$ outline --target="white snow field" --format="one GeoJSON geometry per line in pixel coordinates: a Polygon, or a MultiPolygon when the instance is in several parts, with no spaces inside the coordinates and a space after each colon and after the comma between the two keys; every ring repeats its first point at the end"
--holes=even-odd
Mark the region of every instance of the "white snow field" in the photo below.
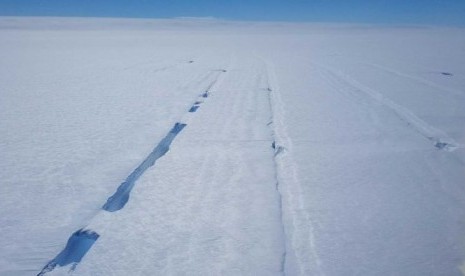
{"type": "Polygon", "coordinates": [[[378,26],[330,24],[233,22],[210,19],[136,20],[122,19],[22,18],[2,17],[0,27],[0,275],[398,275],[461,275],[465,270],[465,29],[452,27],[378,26]]]}

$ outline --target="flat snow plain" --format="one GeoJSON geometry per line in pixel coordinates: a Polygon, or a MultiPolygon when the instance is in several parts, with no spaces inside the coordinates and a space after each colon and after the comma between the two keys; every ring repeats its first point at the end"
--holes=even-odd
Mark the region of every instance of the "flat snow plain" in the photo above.
{"type": "Polygon", "coordinates": [[[3,17],[0,22],[0,275],[72,274],[81,275],[461,275],[465,267],[465,30],[458,28],[232,22],[208,19],[144,20],[112,19],[24,18],[3,17]],[[126,193],[127,204],[108,211],[101,209],[109,197],[167,136],[173,137],[168,151],[145,170],[126,193]],[[51,269],[43,268],[66,247],[68,238],[79,229],[93,231],[99,237],[78,263],[57,264],[51,269]],[[176,135],[170,132],[176,123],[186,124],[176,135]]]}

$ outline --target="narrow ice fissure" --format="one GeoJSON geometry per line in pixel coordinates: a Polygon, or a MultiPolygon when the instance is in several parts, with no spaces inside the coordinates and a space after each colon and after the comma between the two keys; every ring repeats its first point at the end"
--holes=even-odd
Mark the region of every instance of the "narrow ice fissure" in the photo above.
{"type": "Polygon", "coordinates": [[[198,105],[193,105],[189,110],[189,112],[193,113],[196,112],[199,107],[198,105]]]}
{"type": "MultiPolygon", "coordinates": [[[[159,143],[155,148],[146,158],[126,179],[118,188],[116,192],[112,196],[108,198],[107,202],[103,205],[102,209],[109,212],[114,212],[120,210],[125,206],[129,199],[130,193],[136,182],[147,169],[153,166],[158,159],[167,153],[171,144],[174,139],[182,130],[187,125],[182,123],[176,123],[173,127],[163,139],[159,143]]],[[[43,268],[39,274],[41,276],[55,269],[56,266],[66,266],[72,263],[71,271],[73,271],[77,265],[90,249],[99,237],[100,235],[96,232],[89,230],[80,229],[72,234],[63,250],[43,268]]]]}
{"type": "MultiPolygon", "coordinates": [[[[103,205],[102,209],[110,212],[114,212],[122,209],[129,200],[130,193],[133,188],[135,183],[146,170],[154,165],[156,161],[167,153],[172,142],[187,124],[177,122],[164,138],[159,143],[151,153],[146,158],[126,179],[118,188],[116,192],[112,196],[108,198],[107,202],[103,205]]],[[[208,97],[209,92],[218,80],[219,74],[207,87],[205,92],[200,96],[204,98],[208,97]]],[[[187,111],[190,113],[196,112],[202,102],[198,100],[196,100],[193,106],[187,111]]],[[[226,72],[226,70],[222,70],[218,72],[226,72]]]]}
{"type": "Polygon", "coordinates": [[[74,270],[75,266],[77,265],[99,237],[99,234],[90,230],[80,229],[73,233],[69,239],[64,249],[42,269],[38,276],[44,275],[48,272],[52,271],[56,266],[64,266],[72,264],[71,270],[74,270]]]}
{"type": "MultiPolygon", "coordinates": [[[[129,200],[130,193],[136,182],[144,173],[147,169],[155,165],[156,161],[167,153],[171,144],[176,137],[188,124],[176,122],[166,136],[159,142],[155,148],[133,172],[120,185],[115,193],[107,199],[106,203],[102,206],[102,210],[110,212],[115,212],[122,209],[129,200]]],[[[66,266],[72,264],[70,271],[73,271],[77,265],[87,253],[100,236],[97,232],[84,228],[82,228],[73,233],[70,237],[64,249],[54,258],[45,265],[38,275],[42,276],[56,268],[56,266],[66,266]]],[[[217,82],[219,78],[219,74],[207,87],[199,97],[203,98],[207,98],[211,89],[217,82]]],[[[187,112],[194,113],[200,106],[203,100],[196,100],[194,104],[187,112]]],[[[226,70],[217,70],[220,74],[226,72],[226,70]]]]}
{"type": "Polygon", "coordinates": [[[126,179],[118,188],[116,192],[112,196],[108,198],[107,202],[103,205],[102,209],[109,212],[114,212],[119,210],[123,208],[129,199],[130,193],[135,184],[135,183],[146,170],[154,165],[159,158],[163,156],[167,153],[172,142],[175,138],[182,130],[187,124],[179,123],[177,122],[164,138],[163,138],[155,148],[146,158],[126,179]]]}

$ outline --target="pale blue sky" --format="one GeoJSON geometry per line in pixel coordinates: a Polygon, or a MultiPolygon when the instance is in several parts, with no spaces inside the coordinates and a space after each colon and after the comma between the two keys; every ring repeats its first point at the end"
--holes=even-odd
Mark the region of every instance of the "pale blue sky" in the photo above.
{"type": "Polygon", "coordinates": [[[72,16],[157,18],[186,17],[213,17],[237,20],[297,21],[324,22],[351,22],[401,24],[465,25],[465,0],[239,0],[235,1],[217,0],[0,0],[0,15],[19,16],[72,16]]]}

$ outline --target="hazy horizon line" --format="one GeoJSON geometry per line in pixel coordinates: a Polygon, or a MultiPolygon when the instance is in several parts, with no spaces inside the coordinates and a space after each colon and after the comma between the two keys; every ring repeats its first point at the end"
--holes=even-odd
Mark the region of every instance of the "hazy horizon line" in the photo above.
{"type": "Polygon", "coordinates": [[[294,24],[318,24],[327,25],[368,26],[391,27],[415,27],[419,28],[436,27],[440,27],[463,28],[465,25],[455,24],[444,24],[422,23],[385,22],[355,21],[346,21],[300,20],[285,20],[281,19],[273,20],[259,20],[226,18],[211,16],[187,16],[165,17],[150,17],[138,16],[134,17],[124,16],[95,16],[73,15],[4,15],[0,14],[0,18],[40,18],[47,19],[45,18],[74,19],[106,19],[129,20],[148,20],[146,21],[155,20],[173,20],[186,21],[190,20],[197,21],[216,21],[236,23],[271,23],[294,24]]]}

